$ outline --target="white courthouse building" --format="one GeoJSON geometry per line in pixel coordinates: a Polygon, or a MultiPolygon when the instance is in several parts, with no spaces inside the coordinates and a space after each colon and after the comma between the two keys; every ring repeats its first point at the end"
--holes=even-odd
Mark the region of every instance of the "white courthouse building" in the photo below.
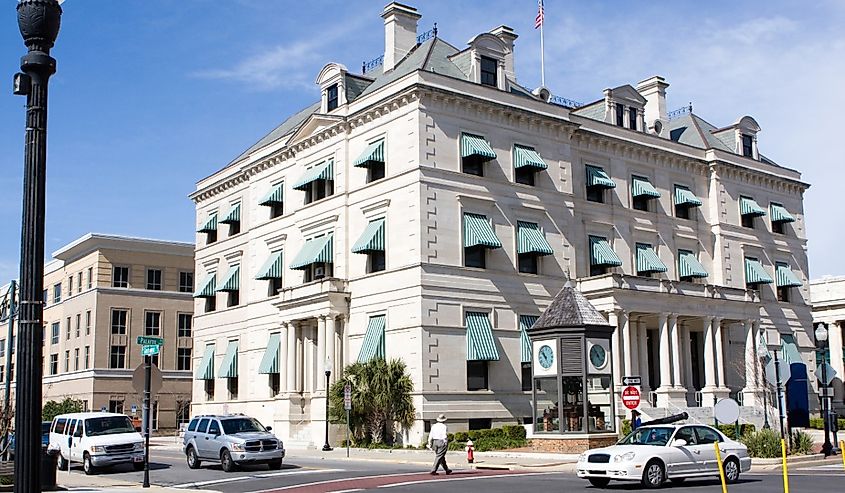
{"type": "MultiPolygon", "coordinates": [[[[464,45],[452,45],[431,31],[418,33],[419,12],[394,2],[383,10],[385,54],[357,75],[339,63],[328,63],[316,77],[321,99],[292,116],[219,171],[199,181],[193,195],[197,213],[193,413],[246,412],[272,427],[292,445],[322,444],[325,415],[325,361],[331,360],[332,380],[350,362],[381,356],[404,359],[413,380],[418,421],[403,439],[418,445],[431,419],[446,412],[454,429],[487,427],[520,422],[577,428],[584,417],[571,414],[585,394],[577,389],[550,390],[543,405],[532,410],[531,351],[525,332],[569,278],[616,328],[611,354],[591,361],[597,368],[614,368],[617,391],[621,375],[640,375],[653,414],[711,406],[714,398],[733,396],[743,401],[750,420],[760,421],[758,341],[814,364],[803,205],[804,184],[800,172],[767,159],[758,123],[747,115],[726,126],[711,125],[689,109],[667,113],[667,83],[661,76],[604,91],[594,103],[579,104],[519,85],[514,63],[516,35],[507,25],[477,35],[464,45]]],[[[609,428],[625,412],[618,405],[595,410],[609,428]]]]}

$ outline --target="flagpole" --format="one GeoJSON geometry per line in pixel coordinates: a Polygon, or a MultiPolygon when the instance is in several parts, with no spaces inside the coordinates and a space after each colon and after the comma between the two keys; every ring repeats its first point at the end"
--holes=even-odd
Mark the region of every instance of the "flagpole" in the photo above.
{"type": "Polygon", "coordinates": [[[544,36],[543,27],[544,21],[540,26],[540,34],[541,68],[541,86],[545,88],[544,64],[544,36]]]}

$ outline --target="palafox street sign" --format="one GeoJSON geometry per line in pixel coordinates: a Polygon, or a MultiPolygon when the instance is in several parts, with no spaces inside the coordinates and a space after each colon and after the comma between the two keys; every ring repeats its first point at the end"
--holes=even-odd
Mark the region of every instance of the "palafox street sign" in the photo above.
{"type": "Polygon", "coordinates": [[[161,346],[165,343],[163,338],[147,336],[137,336],[137,344],[144,346],[154,346],[152,345],[161,346]]]}

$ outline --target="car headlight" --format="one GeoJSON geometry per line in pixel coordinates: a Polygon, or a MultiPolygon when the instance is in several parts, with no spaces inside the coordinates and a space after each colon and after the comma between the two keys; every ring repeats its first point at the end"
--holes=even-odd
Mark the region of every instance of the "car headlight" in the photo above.
{"type": "Polygon", "coordinates": [[[103,446],[99,446],[93,445],[95,446],[91,446],[90,449],[91,453],[104,453],[105,451],[105,447],[103,446]]]}
{"type": "Polygon", "coordinates": [[[629,461],[633,460],[635,457],[635,452],[631,451],[623,454],[617,455],[614,458],[614,462],[618,462],[629,461]]]}
{"type": "Polygon", "coordinates": [[[586,451],[585,453],[581,453],[578,458],[578,463],[586,461],[587,455],[586,451]]]}
{"type": "Polygon", "coordinates": [[[280,440],[278,440],[277,443],[277,449],[284,449],[283,442],[280,440]]]}
{"type": "Polygon", "coordinates": [[[142,451],[144,451],[144,443],[142,442],[135,442],[134,445],[133,450],[137,452],[142,451]]]}
{"type": "Polygon", "coordinates": [[[232,443],[231,446],[232,451],[243,452],[244,450],[244,444],[240,443],[232,443]]]}

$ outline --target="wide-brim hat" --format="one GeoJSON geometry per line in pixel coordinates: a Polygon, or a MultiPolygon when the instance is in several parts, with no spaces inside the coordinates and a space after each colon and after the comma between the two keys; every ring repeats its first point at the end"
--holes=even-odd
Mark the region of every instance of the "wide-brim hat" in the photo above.
{"type": "Polygon", "coordinates": [[[445,415],[444,414],[440,414],[437,418],[436,420],[438,423],[442,423],[447,421],[447,419],[445,415]]]}

